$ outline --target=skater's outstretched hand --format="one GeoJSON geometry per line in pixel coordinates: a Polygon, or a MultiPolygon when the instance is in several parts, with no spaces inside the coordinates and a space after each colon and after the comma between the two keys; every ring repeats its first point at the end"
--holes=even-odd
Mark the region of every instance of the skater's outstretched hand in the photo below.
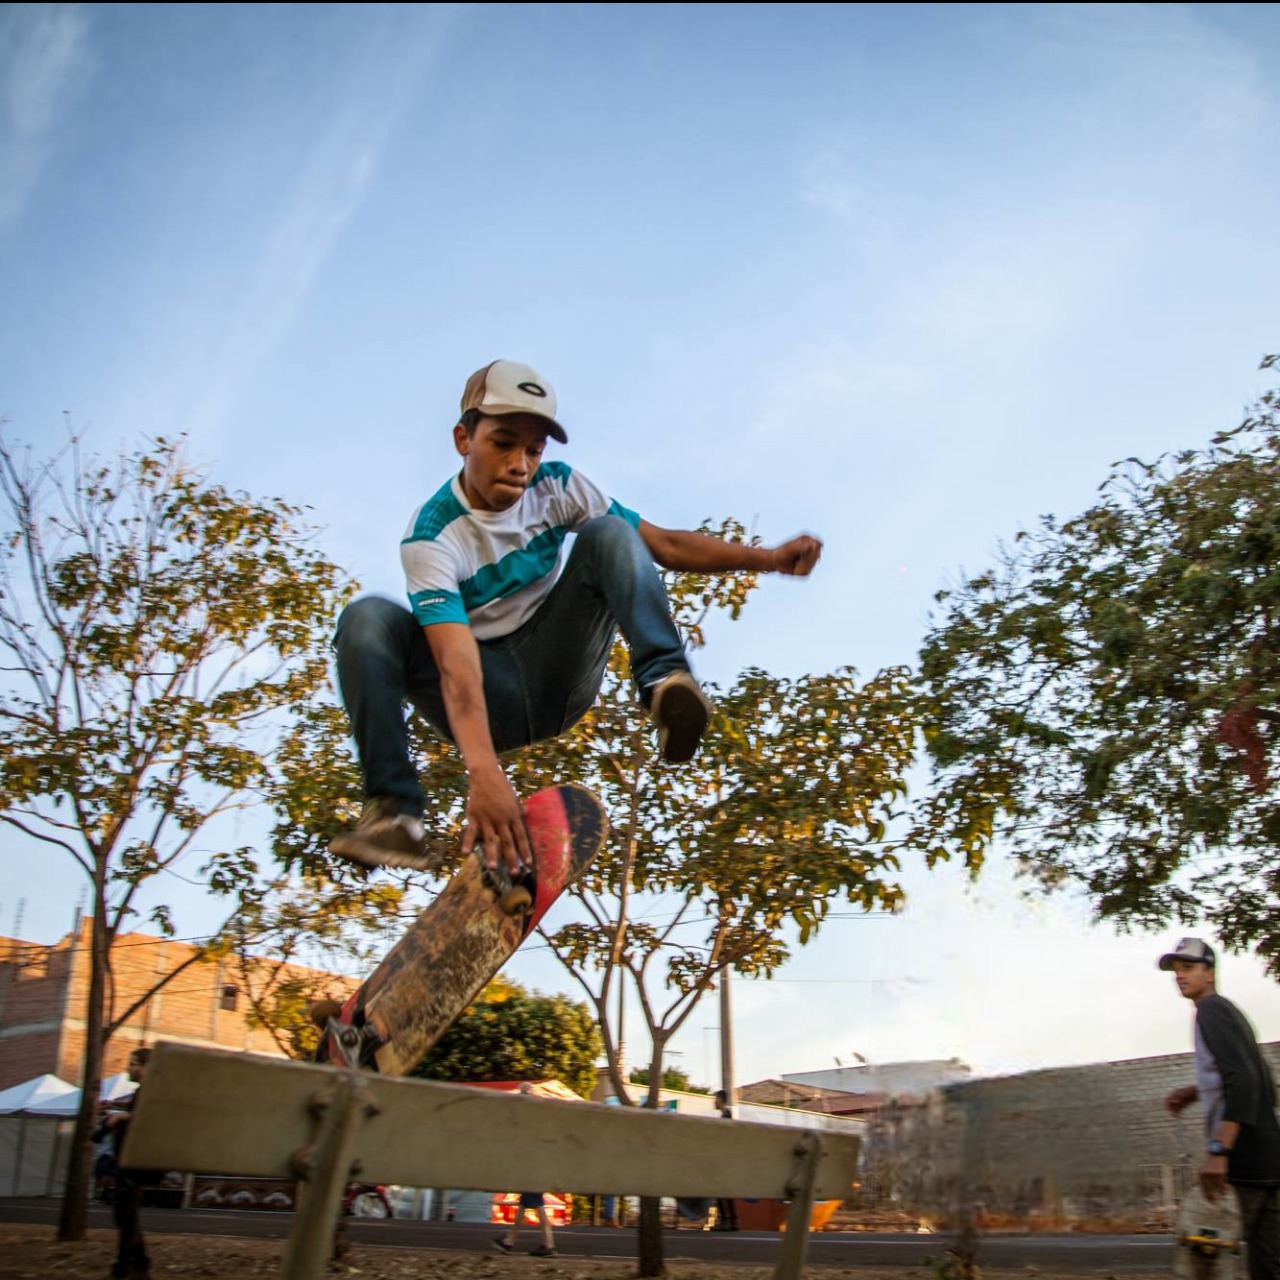
{"type": "Polygon", "coordinates": [[[771,553],[774,558],[773,571],[792,576],[808,576],[820,558],[823,547],[822,541],[810,535],[800,535],[773,549],[771,553]]]}
{"type": "Polygon", "coordinates": [[[533,860],[519,799],[497,760],[492,765],[473,770],[470,775],[470,787],[467,806],[467,821],[462,840],[463,857],[469,856],[477,841],[482,842],[486,863],[491,870],[496,870],[501,862],[513,876],[532,864],[533,860]]]}

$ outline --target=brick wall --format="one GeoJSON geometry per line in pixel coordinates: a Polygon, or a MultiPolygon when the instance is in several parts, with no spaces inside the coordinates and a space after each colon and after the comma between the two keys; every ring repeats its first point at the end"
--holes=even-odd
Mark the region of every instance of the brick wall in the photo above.
{"type": "MultiPolygon", "coordinates": [[[[250,1026],[248,989],[260,994],[271,980],[294,978],[320,997],[345,999],[358,981],[319,970],[267,961],[254,961],[247,976],[236,961],[199,958],[198,949],[188,944],[134,933],[118,936],[112,948],[112,985],[108,1000],[108,1019],[119,1016],[168,974],[175,975],[126,1019],[105,1047],[104,1077],[123,1071],[133,1048],[163,1039],[282,1055],[282,1051],[267,1029],[250,1026]]],[[[75,932],[49,947],[0,937],[0,1090],[48,1071],[72,1083],[79,1083],[85,1043],[84,1013],[90,988],[89,947],[92,920],[84,919],[75,932]]]]}
{"type": "MultiPolygon", "coordinates": [[[[1195,1105],[1176,1121],[1163,1110],[1163,1099],[1173,1087],[1194,1082],[1193,1056],[1188,1053],[1039,1071],[957,1084],[935,1091],[919,1107],[885,1107],[868,1142],[868,1162],[891,1187],[902,1204],[943,1225],[954,1225],[959,1207],[970,1205],[980,1225],[1047,1229],[1142,1230],[1169,1226],[1178,1193],[1200,1163],[1203,1148],[1202,1115],[1195,1105]]],[[[1280,1078],[1280,1041],[1263,1046],[1274,1073],[1280,1078]]]]}

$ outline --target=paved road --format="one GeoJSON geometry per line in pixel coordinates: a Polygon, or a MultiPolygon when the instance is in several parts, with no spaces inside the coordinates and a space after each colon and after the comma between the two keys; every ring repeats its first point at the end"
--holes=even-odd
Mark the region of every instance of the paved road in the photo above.
{"type": "MultiPolygon", "coordinates": [[[[987,1236],[981,1241],[980,1260],[992,1268],[1036,1267],[1045,1270],[1119,1273],[1168,1269],[1173,1245],[1168,1236],[987,1236]]],[[[921,1268],[927,1255],[939,1256],[946,1247],[947,1237],[909,1234],[822,1232],[811,1237],[809,1260],[812,1264],[854,1267],[921,1268]]],[[[348,1219],[353,1242],[488,1253],[496,1227],[480,1224],[348,1219]]],[[[291,1225],[291,1214],[245,1211],[145,1209],[144,1230],[156,1233],[219,1235],[284,1239],[291,1225]]],[[[667,1258],[766,1264],[775,1261],[779,1238],[776,1233],[744,1232],[735,1234],[683,1230],[666,1232],[667,1258]]],[[[636,1245],[633,1231],[578,1226],[556,1231],[558,1251],[568,1256],[634,1258],[636,1245]]],[[[0,1221],[55,1225],[59,1209],[56,1200],[0,1200],[0,1221]]],[[[90,1226],[111,1228],[110,1209],[94,1204],[90,1210],[90,1226]]],[[[536,1244],[536,1235],[527,1228],[528,1248],[536,1244]]]]}

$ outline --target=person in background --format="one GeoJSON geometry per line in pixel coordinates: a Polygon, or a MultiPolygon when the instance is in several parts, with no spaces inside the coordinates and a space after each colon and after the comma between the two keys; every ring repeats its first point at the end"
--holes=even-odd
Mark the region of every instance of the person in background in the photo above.
{"type": "Polygon", "coordinates": [[[551,1224],[545,1205],[545,1193],[521,1192],[509,1232],[494,1238],[493,1244],[500,1252],[510,1254],[514,1252],[519,1228],[526,1212],[535,1212],[542,1232],[542,1243],[530,1251],[530,1256],[548,1258],[557,1256],[551,1224]]]}
{"type": "MultiPolygon", "coordinates": [[[[713,1230],[736,1232],[739,1228],[735,1200],[731,1198],[716,1198],[716,1222],[713,1230]]],[[[734,1116],[725,1089],[717,1090],[714,1096],[714,1103],[722,1118],[733,1120],[734,1116]]]]}
{"type": "MultiPolygon", "coordinates": [[[[530,1251],[530,1256],[548,1258],[557,1256],[551,1224],[545,1205],[545,1195],[541,1192],[521,1192],[510,1229],[506,1234],[494,1238],[494,1247],[503,1253],[510,1254],[514,1251],[519,1228],[526,1212],[535,1212],[541,1229],[542,1243],[530,1251]]],[[[519,1092],[528,1096],[534,1092],[530,1082],[522,1082],[519,1092]]]]}
{"type": "Polygon", "coordinates": [[[1184,938],[1158,961],[1159,969],[1173,972],[1179,993],[1195,1005],[1194,1040],[1196,1083],[1173,1089],[1165,1099],[1166,1109],[1175,1116],[1198,1100],[1203,1112],[1206,1154],[1198,1176],[1207,1198],[1214,1201],[1233,1187],[1240,1203],[1250,1280],[1280,1280],[1280,1124],[1277,1120],[1275,1084],[1253,1029],[1241,1010],[1216,991],[1216,957],[1212,948],[1200,938],[1184,938]]]}
{"type": "MultiPolygon", "coordinates": [[[[104,1203],[110,1202],[113,1195],[115,1174],[114,1143],[111,1135],[104,1132],[102,1139],[95,1139],[95,1154],[93,1167],[94,1183],[94,1199],[104,1203]]],[[[104,1101],[101,1105],[97,1131],[102,1131],[102,1125],[107,1113],[111,1108],[110,1103],[104,1101]]]]}
{"type": "Polygon", "coordinates": [[[110,1273],[113,1280],[149,1280],[150,1262],[141,1228],[140,1213],[142,1182],[140,1172],[119,1167],[121,1146],[144,1082],[150,1057],[149,1048],[138,1048],[130,1056],[127,1067],[129,1078],[140,1086],[131,1096],[113,1101],[93,1135],[94,1142],[110,1137],[116,1170],[114,1204],[114,1218],[118,1233],[117,1257],[110,1273]]]}

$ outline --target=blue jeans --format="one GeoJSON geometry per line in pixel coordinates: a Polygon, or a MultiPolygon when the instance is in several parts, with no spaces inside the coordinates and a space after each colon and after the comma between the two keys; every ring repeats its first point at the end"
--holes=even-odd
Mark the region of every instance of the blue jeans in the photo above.
{"type": "MultiPolygon", "coordinates": [[[[561,735],[591,708],[600,690],[616,630],[620,629],[630,648],[633,675],[643,700],[650,685],[688,664],[658,570],[637,530],[620,517],[602,516],[579,528],[562,576],[534,614],[514,633],[479,643],[486,706],[495,749],[501,752],[561,735]]],[[[444,738],[452,740],[438,672],[422,627],[406,607],[380,597],[363,597],[346,607],[339,619],[335,640],[338,678],[361,764],[365,797],[394,797],[405,812],[422,813],[426,798],[409,756],[403,704],[408,700],[444,738]]]]}

